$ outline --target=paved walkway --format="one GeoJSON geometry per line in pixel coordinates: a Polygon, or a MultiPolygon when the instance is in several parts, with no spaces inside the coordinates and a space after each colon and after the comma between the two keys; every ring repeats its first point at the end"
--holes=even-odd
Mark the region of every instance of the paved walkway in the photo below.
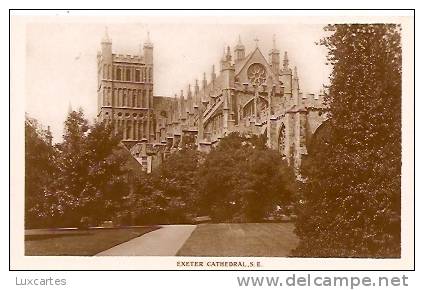
{"type": "Polygon", "coordinates": [[[95,256],[175,256],[179,250],[190,236],[196,227],[195,225],[165,225],[159,229],[148,233],[99,253],[95,256]]]}

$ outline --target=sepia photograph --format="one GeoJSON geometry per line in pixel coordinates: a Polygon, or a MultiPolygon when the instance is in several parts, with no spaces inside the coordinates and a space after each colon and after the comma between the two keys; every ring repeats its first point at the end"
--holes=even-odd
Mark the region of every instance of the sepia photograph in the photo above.
{"type": "Polygon", "coordinates": [[[75,14],[70,10],[56,13],[11,16],[11,65],[15,67],[11,74],[12,141],[12,157],[17,156],[11,182],[12,262],[25,269],[179,269],[183,270],[224,269],[258,270],[263,269],[380,268],[412,268],[414,257],[414,166],[413,143],[414,93],[413,16],[300,16],[289,12],[251,15],[201,12],[167,14],[163,11],[106,12],[75,14]]]}

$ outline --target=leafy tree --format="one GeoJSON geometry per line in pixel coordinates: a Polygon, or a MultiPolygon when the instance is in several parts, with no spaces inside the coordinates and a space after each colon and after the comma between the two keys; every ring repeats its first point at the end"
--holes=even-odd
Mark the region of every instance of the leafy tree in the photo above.
{"type": "Polygon", "coordinates": [[[177,197],[184,201],[185,206],[189,208],[193,208],[199,186],[198,185],[198,172],[200,164],[204,157],[203,154],[195,149],[183,149],[172,154],[166,159],[161,167],[154,174],[157,184],[165,192],[170,196],[177,197]]]}
{"type": "Polygon", "coordinates": [[[84,215],[90,217],[94,220],[99,221],[109,219],[114,216],[116,210],[119,209],[123,198],[129,191],[129,181],[128,179],[129,169],[125,167],[130,154],[124,146],[120,144],[121,137],[114,134],[113,128],[110,123],[102,122],[98,122],[91,126],[85,141],[84,148],[85,155],[88,162],[88,172],[85,187],[80,197],[85,200],[85,205],[83,209],[84,215]]]}
{"type": "Polygon", "coordinates": [[[149,223],[172,223],[189,222],[191,217],[197,214],[196,202],[199,190],[198,181],[198,169],[203,155],[198,150],[187,148],[170,154],[157,170],[153,171],[151,175],[145,174],[140,176],[136,183],[134,194],[129,200],[127,211],[131,212],[135,218],[135,222],[144,224],[149,223]]]}
{"type": "Polygon", "coordinates": [[[113,218],[116,209],[120,206],[122,198],[128,194],[127,170],[125,166],[129,153],[120,145],[120,138],[113,134],[112,125],[105,123],[96,123],[90,126],[84,116],[82,109],[70,113],[65,123],[65,130],[62,143],[57,145],[59,152],[58,164],[60,169],[59,173],[46,194],[51,205],[51,219],[55,226],[76,226],[82,222],[95,224],[103,220],[113,218]]]}
{"type": "Polygon", "coordinates": [[[328,61],[334,67],[330,79],[329,93],[326,99],[330,109],[330,117],[324,142],[316,142],[319,147],[309,150],[311,155],[302,172],[308,178],[304,190],[304,197],[299,207],[299,217],[296,227],[296,231],[301,241],[294,254],[301,256],[328,257],[400,257],[400,198],[401,166],[401,58],[400,27],[388,24],[354,24],[350,25],[330,25],[325,28],[333,33],[320,42],[328,48],[328,61]]]}
{"type": "Polygon", "coordinates": [[[138,181],[133,195],[128,198],[124,210],[127,214],[135,218],[135,223],[171,223],[190,222],[192,217],[202,215],[209,215],[216,221],[234,222],[239,221],[261,221],[272,213],[278,205],[283,206],[292,203],[294,188],[294,177],[292,171],[282,160],[278,152],[268,149],[265,144],[265,136],[242,136],[233,132],[221,140],[216,149],[205,155],[195,149],[188,147],[172,153],[167,157],[160,167],[149,175],[142,175],[138,181]]]}
{"type": "Polygon", "coordinates": [[[50,209],[46,204],[46,200],[45,193],[46,189],[51,183],[55,177],[58,169],[56,164],[57,152],[51,144],[51,135],[49,131],[42,129],[40,124],[34,119],[26,116],[25,123],[25,228],[43,227],[46,218],[50,209]]]}
{"type": "Polygon", "coordinates": [[[277,205],[286,205],[292,200],[294,189],[294,178],[292,172],[282,160],[278,152],[266,148],[264,137],[250,136],[242,136],[237,133],[231,133],[220,141],[217,147],[206,158],[200,170],[200,192],[199,207],[202,213],[210,215],[217,221],[261,221],[271,213],[277,205]]]}
{"type": "Polygon", "coordinates": [[[47,193],[48,198],[54,201],[52,204],[52,221],[58,225],[69,226],[74,226],[78,224],[81,217],[80,208],[83,207],[84,200],[80,199],[80,195],[84,192],[88,173],[89,162],[87,158],[86,151],[84,147],[84,143],[89,130],[88,122],[84,117],[82,109],[70,112],[65,122],[63,142],[57,145],[59,152],[58,162],[60,171],[54,183],[52,184],[47,193]]]}

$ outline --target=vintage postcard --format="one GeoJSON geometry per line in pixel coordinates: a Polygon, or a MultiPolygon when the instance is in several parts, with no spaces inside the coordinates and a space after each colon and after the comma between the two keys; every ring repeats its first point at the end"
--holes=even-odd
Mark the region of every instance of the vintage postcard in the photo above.
{"type": "Polygon", "coordinates": [[[11,11],[11,185],[10,189],[11,269],[24,270],[91,270],[332,270],[406,270],[414,268],[414,17],[412,11],[332,11],[331,15],[323,11],[140,11],[11,11]]]}

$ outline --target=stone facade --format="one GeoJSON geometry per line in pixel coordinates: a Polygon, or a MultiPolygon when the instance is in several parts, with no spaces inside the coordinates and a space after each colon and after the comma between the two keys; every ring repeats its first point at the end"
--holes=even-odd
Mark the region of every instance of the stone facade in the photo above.
{"type": "Polygon", "coordinates": [[[113,122],[116,132],[121,132],[125,143],[134,145],[140,142],[153,142],[155,137],[154,135],[153,90],[153,46],[149,40],[144,44],[143,52],[138,55],[120,55],[112,53],[112,43],[106,32],[101,44],[101,52],[97,54],[98,74],[98,119],[113,122]]]}
{"type": "Polygon", "coordinates": [[[232,53],[230,47],[225,48],[220,63],[219,72],[213,66],[208,80],[205,72],[201,81],[196,80],[177,96],[169,97],[153,96],[153,46],[148,39],[144,46],[143,55],[135,56],[113,55],[110,38],[106,35],[102,42],[102,52],[98,54],[99,94],[99,120],[107,119],[123,132],[123,141],[130,150],[133,156],[149,170],[159,164],[169,153],[190,143],[206,153],[222,138],[232,132],[251,134],[266,134],[269,147],[279,151],[283,159],[298,172],[303,156],[307,154],[307,141],[327,118],[326,109],[323,103],[323,91],[317,94],[306,94],[301,91],[296,67],[290,68],[287,51],[281,59],[280,53],[275,44],[268,54],[268,61],[258,46],[247,55],[240,38],[232,53]]]}

